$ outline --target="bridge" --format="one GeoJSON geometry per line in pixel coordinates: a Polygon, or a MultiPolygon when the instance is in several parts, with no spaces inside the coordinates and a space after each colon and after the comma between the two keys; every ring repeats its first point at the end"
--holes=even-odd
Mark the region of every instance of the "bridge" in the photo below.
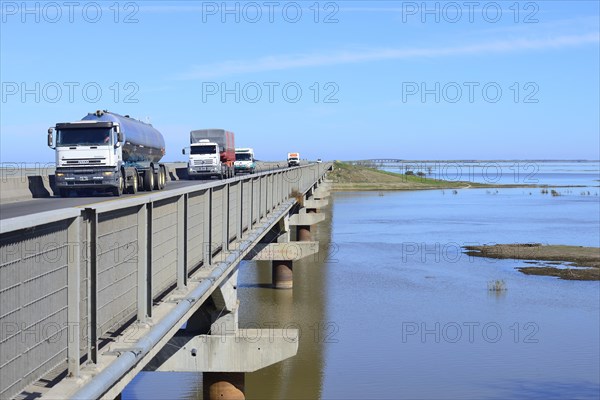
{"type": "MultiPolygon", "coordinates": [[[[169,190],[27,213],[16,207],[15,216],[0,219],[0,398],[85,399],[100,398],[117,399],[124,387],[142,370],[203,373],[204,398],[244,398],[244,373],[257,370],[295,355],[298,347],[298,334],[294,331],[243,329],[238,326],[237,276],[240,260],[271,260],[273,286],[282,289],[293,289],[293,261],[315,255],[319,244],[312,241],[310,228],[325,218],[319,211],[327,205],[328,187],[325,177],[332,163],[320,163],[291,168],[281,168],[220,181],[175,185],[169,190]]],[[[50,199],[42,199],[35,206],[50,204],[50,199]]],[[[82,199],[51,199],[72,201],[82,199]]]]}

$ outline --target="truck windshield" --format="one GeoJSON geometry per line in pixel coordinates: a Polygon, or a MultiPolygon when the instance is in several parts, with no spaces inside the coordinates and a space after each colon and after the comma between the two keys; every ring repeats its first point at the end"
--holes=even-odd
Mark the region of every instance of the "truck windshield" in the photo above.
{"type": "Polygon", "coordinates": [[[67,129],[58,130],[57,137],[57,146],[66,146],[89,145],[107,145],[111,144],[111,136],[112,128],[89,128],[67,129]]]}
{"type": "Polygon", "coordinates": [[[252,161],[252,159],[251,154],[247,153],[236,153],[235,157],[236,161],[252,161]]]}
{"type": "Polygon", "coordinates": [[[190,154],[195,155],[215,154],[216,152],[216,146],[214,145],[208,145],[206,146],[191,146],[191,149],[190,154]]]}

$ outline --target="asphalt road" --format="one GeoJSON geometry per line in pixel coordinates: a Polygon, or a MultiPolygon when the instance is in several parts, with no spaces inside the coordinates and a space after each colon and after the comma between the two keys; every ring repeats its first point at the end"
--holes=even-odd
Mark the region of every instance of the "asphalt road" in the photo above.
{"type": "MultiPolygon", "coordinates": [[[[40,198],[23,201],[13,202],[4,204],[0,202],[0,220],[17,217],[25,215],[65,208],[95,204],[116,199],[112,194],[99,194],[91,196],[81,196],[65,198],[56,197],[40,198]]],[[[168,182],[164,190],[166,191],[187,186],[199,185],[203,183],[212,182],[208,180],[204,181],[199,180],[195,181],[180,180],[182,181],[172,181],[168,182]]],[[[120,198],[126,198],[147,193],[142,191],[135,195],[129,194],[125,194],[120,198]]]]}
{"type": "MultiPolygon", "coordinates": [[[[86,206],[116,199],[112,194],[97,194],[92,196],[85,196],[81,195],[76,197],[63,198],[57,197],[40,198],[7,203],[0,203],[0,220],[8,219],[26,215],[72,207],[86,206]]],[[[195,180],[191,181],[187,180],[171,181],[168,182],[164,191],[174,190],[178,188],[203,184],[218,181],[218,179],[210,180],[195,180]]],[[[276,164],[270,163],[261,167],[265,170],[282,169],[287,167],[276,168],[276,164]]],[[[149,192],[142,191],[135,195],[129,194],[125,194],[120,198],[125,198],[142,195],[149,192]]],[[[279,165],[283,165],[281,161],[279,165]]]]}

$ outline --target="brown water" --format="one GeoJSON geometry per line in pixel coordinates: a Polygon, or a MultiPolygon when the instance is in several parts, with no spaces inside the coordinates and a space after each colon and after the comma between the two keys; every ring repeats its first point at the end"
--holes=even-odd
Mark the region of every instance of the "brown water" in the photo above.
{"type": "Polygon", "coordinates": [[[316,399],[321,398],[325,366],[325,350],[328,345],[338,343],[338,325],[327,316],[327,288],[334,283],[328,281],[328,275],[323,273],[331,259],[335,259],[335,246],[331,246],[331,213],[327,213],[327,220],[313,228],[313,239],[319,241],[319,254],[306,260],[294,262],[294,290],[276,290],[268,288],[271,282],[271,270],[269,262],[246,262],[242,268],[241,280],[248,283],[241,285],[240,294],[241,310],[240,325],[245,326],[276,326],[280,328],[298,329],[300,334],[299,348],[297,356],[259,371],[246,375],[247,399],[316,399]]]}

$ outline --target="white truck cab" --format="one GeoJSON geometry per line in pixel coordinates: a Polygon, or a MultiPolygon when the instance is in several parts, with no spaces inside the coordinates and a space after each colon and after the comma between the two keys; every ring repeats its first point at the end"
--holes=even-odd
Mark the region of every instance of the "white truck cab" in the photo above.
{"type": "Polygon", "coordinates": [[[234,166],[236,173],[254,173],[256,169],[256,165],[254,157],[254,150],[251,148],[235,148],[235,159],[234,166]]]}
{"type": "Polygon", "coordinates": [[[288,153],[287,157],[288,167],[297,166],[301,165],[300,164],[300,157],[299,153],[295,152],[293,153],[288,153]]]}
{"type": "Polygon", "coordinates": [[[218,144],[207,139],[203,139],[190,145],[189,152],[188,173],[190,177],[195,178],[216,175],[221,176],[223,171],[220,159],[220,149],[218,144]]]}

